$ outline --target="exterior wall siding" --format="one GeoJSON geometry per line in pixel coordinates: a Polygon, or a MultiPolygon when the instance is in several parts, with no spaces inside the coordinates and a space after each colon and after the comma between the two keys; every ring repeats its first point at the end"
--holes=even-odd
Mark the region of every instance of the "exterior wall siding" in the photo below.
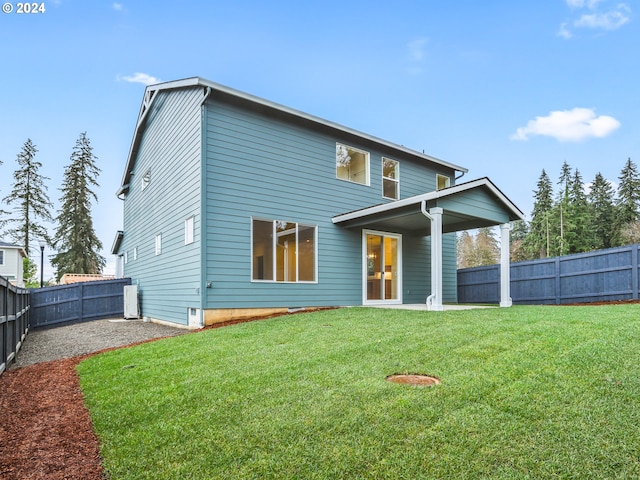
{"type": "Polygon", "coordinates": [[[132,278],[132,283],[137,284],[140,292],[142,315],[175,323],[188,323],[187,308],[200,308],[201,296],[200,226],[202,219],[200,212],[201,169],[201,103],[204,97],[204,88],[159,91],[150,109],[133,169],[130,187],[124,202],[124,236],[120,250],[121,255],[126,252],[127,261],[124,265],[124,275],[132,278]],[[194,242],[186,246],[184,240],[184,221],[194,215],[195,231],[194,242]],[[155,236],[162,234],[162,250],[160,255],[155,254],[155,236]],[[142,178],[150,171],[149,185],[142,189],[142,178]]]}
{"type": "MultiPolygon", "coordinates": [[[[382,197],[382,155],[400,162],[400,190],[402,199],[436,189],[436,173],[448,175],[454,183],[454,172],[443,167],[441,172],[408,156],[403,157],[367,143],[326,130],[310,129],[281,117],[271,117],[238,104],[233,104],[213,98],[207,102],[206,115],[206,236],[206,280],[212,282],[212,288],[207,289],[206,308],[245,308],[352,305],[362,303],[362,234],[360,229],[346,229],[333,224],[330,219],[337,214],[391,201],[382,197]],[[316,283],[272,283],[251,281],[251,217],[273,220],[281,220],[316,225],[318,229],[318,271],[316,283]],[[362,185],[336,179],[335,162],[336,142],[370,152],[370,186],[362,185]]],[[[429,238],[414,238],[404,235],[404,301],[425,301],[430,281],[429,238]]],[[[455,236],[452,241],[445,240],[445,264],[452,272],[445,274],[445,298],[455,298],[455,236]]]]}

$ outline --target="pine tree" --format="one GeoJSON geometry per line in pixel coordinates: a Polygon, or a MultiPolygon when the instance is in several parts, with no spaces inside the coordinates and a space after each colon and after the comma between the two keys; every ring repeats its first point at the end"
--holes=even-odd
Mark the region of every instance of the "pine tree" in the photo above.
{"type": "Polygon", "coordinates": [[[7,231],[8,235],[17,243],[24,247],[28,255],[30,254],[31,240],[35,237],[51,243],[46,228],[37,220],[48,221],[52,220],[50,212],[52,205],[46,192],[47,188],[43,180],[49,180],[38,172],[42,164],[34,160],[37,149],[29,138],[25,143],[21,151],[17,156],[18,169],[13,173],[14,182],[12,192],[3,199],[9,205],[17,204],[14,210],[14,217],[8,219],[8,223],[16,226],[7,231]]]}
{"type": "Polygon", "coordinates": [[[481,227],[478,232],[475,239],[475,245],[477,261],[477,266],[492,265],[499,263],[500,255],[500,249],[493,227],[481,227]]]}
{"type": "Polygon", "coordinates": [[[469,268],[474,265],[474,240],[468,231],[462,231],[457,238],[457,268],[469,268]]]}
{"type": "Polygon", "coordinates": [[[551,224],[555,239],[554,244],[555,248],[552,248],[553,255],[565,255],[569,253],[573,232],[574,226],[572,222],[570,208],[570,196],[569,194],[572,189],[573,176],[571,168],[565,160],[562,165],[560,177],[558,183],[560,187],[557,195],[557,199],[551,216],[552,220],[551,224]]]}
{"type": "Polygon", "coordinates": [[[96,158],[85,132],[81,134],[77,141],[70,158],[70,164],[65,168],[61,200],[61,208],[57,216],[58,226],[54,239],[54,245],[58,252],[51,260],[51,264],[56,268],[56,276],[58,280],[66,273],[93,274],[101,273],[106,262],[105,258],[98,253],[103,247],[94,230],[91,214],[91,199],[97,201],[97,196],[91,187],[98,187],[97,178],[100,171],[95,162],[96,158]]]}
{"type": "Polygon", "coordinates": [[[566,249],[567,253],[578,253],[587,252],[593,250],[596,242],[593,226],[591,212],[584,189],[584,184],[579,170],[575,169],[570,185],[568,196],[567,215],[570,228],[565,234],[566,249]]]}
{"type": "MultiPolygon", "coordinates": [[[[618,193],[616,205],[616,220],[615,227],[617,231],[621,231],[627,225],[640,219],[640,177],[636,166],[632,161],[629,157],[619,177],[618,193]]],[[[624,244],[624,240],[619,235],[614,242],[618,245],[624,244]]]]}
{"type": "MultiPolygon", "coordinates": [[[[1,208],[0,209],[0,234],[2,233],[2,229],[8,220],[7,219],[9,212],[6,211],[1,208]]],[[[4,163],[0,160],[0,166],[4,163]]]]}
{"type": "Polygon", "coordinates": [[[603,177],[598,171],[592,183],[588,198],[592,219],[593,231],[595,239],[594,248],[597,249],[609,248],[614,246],[614,239],[618,237],[618,233],[615,228],[615,211],[614,202],[615,192],[610,182],[603,177]]]}
{"type": "Polygon", "coordinates": [[[529,224],[524,220],[519,220],[511,223],[510,236],[510,261],[514,262],[527,260],[531,259],[529,252],[526,251],[525,244],[527,236],[529,233],[529,224]]]}
{"type": "Polygon", "coordinates": [[[550,227],[550,217],[552,213],[553,205],[553,189],[551,181],[544,168],[537,182],[537,188],[534,192],[534,204],[529,233],[526,237],[523,243],[528,257],[534,259],[548,257],[551,251],[551,243],[552,237],[550,227]]]}

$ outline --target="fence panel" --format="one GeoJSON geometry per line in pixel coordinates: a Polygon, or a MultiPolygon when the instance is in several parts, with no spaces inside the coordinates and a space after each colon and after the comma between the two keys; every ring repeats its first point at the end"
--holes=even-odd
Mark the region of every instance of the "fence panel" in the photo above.
{"type": "MultiPolygon", "coordinates": [[[[516,304],[554,304],[583,303],[635,299],[639,298],[639,278],[638,260],[640,245],[637,244],[591,252],[523,262],[512,263],[510,269],[512,302],[516,304]]],[[[499,265],[458,270],[458,302],[463,303],[498,303],[499,281],[499,265]]]]}
{"type": "Polygon", "coordinates": [[[0,374],[4,372],[19,350],[30,326],[29,290],[13,286],[6,278],[0,276],[0,374]]]}
{"type": "Polygon", "coordinates": [[[75,283],[68,285],[49,287],[33,290],[31,294],[31,321],[33,328],[57,325],[64,323],[74,323],[107,318],[124,317],[124,286],[132,284],[130,278],[75,283]]]}

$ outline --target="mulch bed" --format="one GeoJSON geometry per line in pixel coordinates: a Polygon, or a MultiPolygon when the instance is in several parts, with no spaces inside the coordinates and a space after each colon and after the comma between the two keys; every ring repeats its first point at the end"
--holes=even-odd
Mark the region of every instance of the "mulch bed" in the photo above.
{"type": "Polygon", "coordinates": [[[84,404],[75,367],[85,356],[37,364],[4,372],[0,378],[0,478],[7,480],[20,479],[46,479],[50,480],[67,479],[100,480],[106,478],[101,463],[98,440],[93,430],[89,414],[84,404]]]}

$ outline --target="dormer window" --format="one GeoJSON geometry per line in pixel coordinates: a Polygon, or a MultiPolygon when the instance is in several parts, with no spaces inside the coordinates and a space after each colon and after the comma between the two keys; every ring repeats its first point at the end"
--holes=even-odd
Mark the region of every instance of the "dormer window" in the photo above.
{"type": "Polygon", "coordinates": [[[450,187],[450,177],[438,174],[436,175],[437,179],[437,190],[441,190],[450,187]]]}

